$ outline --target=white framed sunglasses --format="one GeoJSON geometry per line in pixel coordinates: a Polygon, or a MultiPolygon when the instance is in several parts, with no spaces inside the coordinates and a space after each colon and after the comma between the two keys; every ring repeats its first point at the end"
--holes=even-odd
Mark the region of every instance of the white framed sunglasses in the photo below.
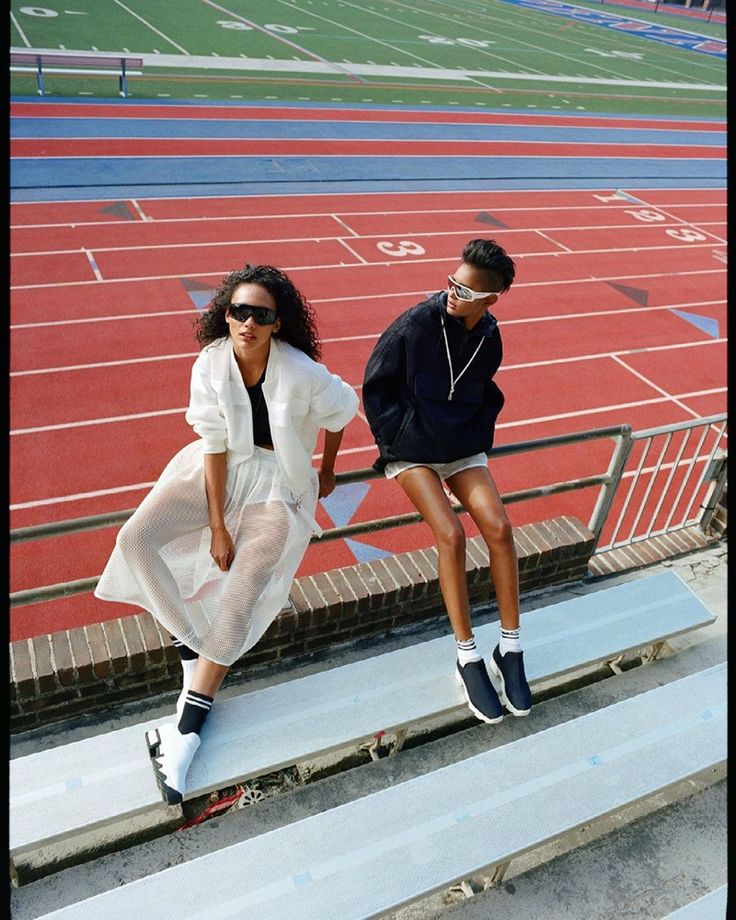
{"type": "Polygon", "coordinates": [[[458,299],[469,302],[479,300],[500,292],[496,291],[490,292],[477,292],[457,282],[453,275],[448,275],[448,288],[451,288],[458,299]]]}

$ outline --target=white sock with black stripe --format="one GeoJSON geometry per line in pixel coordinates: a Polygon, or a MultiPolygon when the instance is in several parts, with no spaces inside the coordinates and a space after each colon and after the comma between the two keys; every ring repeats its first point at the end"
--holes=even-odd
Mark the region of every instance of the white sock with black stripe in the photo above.
{"type": "Polygon", "coordinates": [[[181,734],[187,734],[191,732],[199,734],[212,706],[214,698],[194,691],[189,690],[186,695],[182,712],[178,725],[178,729],[181,734]]]}
{"type": "Polygon", "coordinates": [[[501,627],[500,632],[499,651],[502,656],[508,652],[521,652],[520,633],[520,628],[512,629],[506,629],[501,627]]]}
{"type": "Polygon", "coordinates": [[[458,660],[461,666],[471,662],[481,660],[482,657],[477,648],[474,635],[471,634],[470,638],[466,640],[456,640],[458,660]]]}

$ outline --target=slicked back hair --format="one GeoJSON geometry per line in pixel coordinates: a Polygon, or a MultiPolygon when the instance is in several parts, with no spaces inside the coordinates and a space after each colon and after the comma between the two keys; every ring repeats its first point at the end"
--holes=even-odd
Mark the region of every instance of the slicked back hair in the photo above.
{"type": "Polygon", "coordinates": [[[463,261],[474,268],[488,275],[493,286],[488,288],[500,293],[508,290],[514,281],[515,273],[515,264],[502,247],[493,240],[475,239],[468,242],[464,248],[462,254],[463,261]]]}

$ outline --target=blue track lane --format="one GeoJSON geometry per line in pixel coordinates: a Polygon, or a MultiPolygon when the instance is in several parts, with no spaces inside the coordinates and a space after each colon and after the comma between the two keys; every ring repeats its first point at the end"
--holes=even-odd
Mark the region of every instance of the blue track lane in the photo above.
{"type": "Polygon", "coordinates": [[[707,146],[725,146],[727,131],[697,131],[697,124],[685,131],[644,127],[635,129],[512,125],[480,124],[440,124],[420,123],[302,121],[298,120],[248,121],[201,119],[131,119],[27,118],[10,119],[10,133],[13,138],[139,138],[296,139],[467,140],[541,141],[553,143],[636,143],[691,144],[707,146]]]}
{"type": "Polygon", "coordinates": [[[549,156],[533,157],[215,157],[126,158],[113,161],[105,158],[13,159],[10,171],[11,202],[132,197],[164,197],[267,194],[299,194],[418,190],[487,189],[553,189],[627,186],[641,188],[671,187],[726,188],[726,160],[660,159],[591,157],[571,158],[549,156]]]}

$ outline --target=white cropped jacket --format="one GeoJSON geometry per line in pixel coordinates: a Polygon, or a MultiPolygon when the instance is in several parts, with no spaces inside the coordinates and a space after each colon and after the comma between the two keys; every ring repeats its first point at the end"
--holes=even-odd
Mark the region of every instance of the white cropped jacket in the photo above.
{"type": "MultiPolygon", "coordinates": [[[[317,497],[316,472],[311,462],[320,428],[338,432],[356,415],[359,400],[353,388],[295,347],[272,336],[268,362],[262,389],[267,408],[275,455],[298,508],[316,534],[321,535],[322,529],[314,518],[317,497]]],[[[204,443],[204,453],[227,453],[227,464],[240,462],[252,456],[254,449],[252,418],[250,400],[235,358],[232,341],[229,336],[209,344],[202,349],[192,368],[190,404],[185,418],[204,443]]]]}

